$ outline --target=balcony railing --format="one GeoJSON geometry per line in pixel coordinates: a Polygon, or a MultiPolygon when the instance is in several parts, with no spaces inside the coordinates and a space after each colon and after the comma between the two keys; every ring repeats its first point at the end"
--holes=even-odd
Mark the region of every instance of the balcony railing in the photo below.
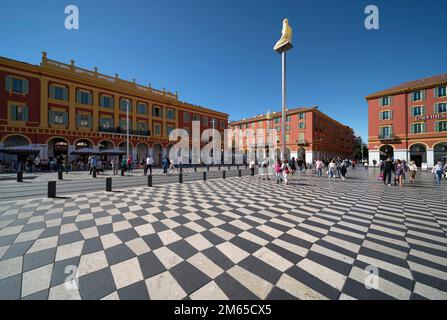
{"type": "MultiPolygon", "coordinates": [[[[127,130],[122,128],[102,128],[100,127],[98,132],[105,133],[121,134],[125,135],[127,134],[127,130]]],[[[131,135],[148,136],[148,137],[151,136],[151,132],[148,130],[129,130],[129,134],[131,135]]]]}
{"type": "Polygon", "coordinates": [[[395,140],[398,138],[393,134],[379,134],[379,139],[382,140],[395,140]]]}
{"type": "Polygon", "coordinates": [[[309,145],[309,142],[306,140],[301,139],[297,139],[296,142],[298,146],[305,146],[309,145]]]}

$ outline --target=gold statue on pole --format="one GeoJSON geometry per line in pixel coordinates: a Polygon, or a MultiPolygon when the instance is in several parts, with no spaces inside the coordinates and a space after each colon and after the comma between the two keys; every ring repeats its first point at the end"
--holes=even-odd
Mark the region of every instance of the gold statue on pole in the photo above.
{"type": "Polygon", "coordinates": [[[278,41],[274,47],[274,50],[278,52],[279,53],[281,53],[290,49],[293,47],[292,42],[293,31],[289,24],[289,22],[287,18],[283,20],[282,38],[278,41]]]}

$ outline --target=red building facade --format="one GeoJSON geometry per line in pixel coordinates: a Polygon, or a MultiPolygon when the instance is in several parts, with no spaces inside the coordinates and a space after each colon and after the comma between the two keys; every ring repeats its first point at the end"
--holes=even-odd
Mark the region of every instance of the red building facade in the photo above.
{"type": "Polygon", "coordinates": [[[395,87],[372,94],[366,97],[368,103],[369,143],[369,160],[383,160],[389,157],[409,161],[415,161],[418,166],[426,165],[431,168],[438,161],[445,161],[447,154],[447,74],[441,75],[405,83],[395,87]]]}
{"type": "Polygon", "coordinates": [[[249,129],[264,129],[267,135],[268,129],[273,129],[277,130],[278,135],[276,155],[279,157],[281,148],[282,134],[285,134],[286,146],[286,156],[289,158],[294,157],[297,159],[301,158],[308,163],[311,163],[318,158],[329,159],[337,157],[346,158],[351,158],[353,154],[354,142],[354,133],[352,129],[336,121],[318,110],[318,107],[303,107],[288,110],[286,114],[286,128],[285,133],[281,132],[281,124],[282,116],[281,112],[270,113],[230,123],[230,128],[249,129]]]}

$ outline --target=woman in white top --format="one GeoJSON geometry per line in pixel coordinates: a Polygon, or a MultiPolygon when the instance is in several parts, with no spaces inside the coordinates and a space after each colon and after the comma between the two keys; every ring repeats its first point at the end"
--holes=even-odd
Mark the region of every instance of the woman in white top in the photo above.
{"type": "Polygon", "coordinates": [[[287,160],[288,159],[284,160],[281,169],[282,167],[283,178],[286,185],[288,184],[288,176],[291,170],[289,165],[287,160]]]}
{"type": "Polygon", "coordinates": [[[333,178],[334,176],[335,171],[336,169],[336,165],[334,161],[335,160],[331,160],[331,161],[328,166],[328,171],[329,179],[333,178]]]}
{"type": "Polygon", "coordinates": [[[414,161],[411,161],[409,166],[410,174],[410,183],[414,183],[417,171],[417,166],[414,161]]]}

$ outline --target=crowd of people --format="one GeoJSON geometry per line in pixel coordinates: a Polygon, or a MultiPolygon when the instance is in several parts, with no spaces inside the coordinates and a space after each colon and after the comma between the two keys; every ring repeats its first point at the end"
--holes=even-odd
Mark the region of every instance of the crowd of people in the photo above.
{"type": "MultiPolygon", "coordinates": [[[[388,157],[385,161],[381,161],[379,164],[380,169],[379,180],[383,181],[384,185],[392,186],[392,181],[395,186],[402,187],[407,177],[407,173],[409,176],[409,183],[415,183],[416,179],[418,168],[414,161],[410,161],[409,165],[405,160],[400,160],[398,159],[394,160],[388,157]]],[[[445,165],[439,160],[436,165],[433,167],[432,172],[433,175],[437,184],[441,184],[443,176],[447,178],[447,162],[445,165]]]]}

